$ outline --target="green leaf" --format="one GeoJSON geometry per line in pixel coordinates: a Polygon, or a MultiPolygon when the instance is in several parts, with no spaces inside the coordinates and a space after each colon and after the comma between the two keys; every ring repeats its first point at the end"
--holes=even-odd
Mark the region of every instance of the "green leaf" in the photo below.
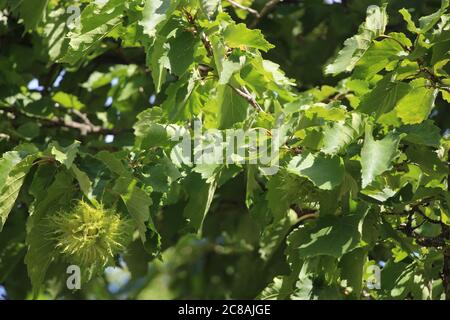
{"type": "MultiPolygon", "coordinates": [[[[37,154],[33,155],[29,155],[15,165],[9,171],[0,191],[0,231],[1,231],[14,205],[23,184],[26,176],[33,165],[38,156],[37,154]]],[[[5,176],[9,168],[16,160],[11,160],[11,153],[6,156],[0,164],[0,173],[5,176]]]]}
{"type": "Polygon", "coordinates": [[[116,174],[121,177],[126,177],[131,175],[130,171],[129,171],[121,160],[116,154],[105,151],[101,151],[95,155],[95,158],[101,161],[107,166],[110,171],[116,174]]]}
{"type": "Polygon", "coordinates": [[[178,180],[181,176],[180,171],[176,168],[175,164],[170,161],[170,159],[165,156],[158,160],[158,163],[146,168],[144,176],[145,176],[145,183],[150,185],[155,193],[156,192],[165,193],[169,191],[172,183],[178,180]]]}
{"type": "Polygon", "coordinates": [[[356,113],[352,113],[351,118],[343,122],[335,122],[331,124],[326,126],[323,133],[323,145],[321,149],[322,153],[333,155],[342,152],[346,151],[346,147],[352,143],[363,134],[364,130],[364,122],[363,118],[360,114],[356,113]]]}
{"type": "Polygon", "coordinates": [[[412,19],[412,17],[410,13],[407,9],[403,8],[399,11],[403,18],[407,24],[407,28],[410,32],[418,34],[420,31],[415,24],[412,19]]]}
{"type": "Polygon", "coordinates": [[[235,93],[233,89],[228,86],[220,86],[218,90],[217,98],[216,102],[219,108],[219,129],[227,129],[232,127],[236,123],[243,121],[247,116],[250,106],[248,102],[243,98],[235,93]]]}
{"type": "Polygon", "coordinates": [[[88,80],[81,85],[81,86],[89,91],[91,91],[111,84],[112,80],[116,78],[120,79],[124,79],[132,77],[137,71],[137,65],[132,64],[128,65],[116,65],[109,68],[107,72],[103,72],[95,71],[90,75],[88,80]]]}
{"type": "Polygon", "coordinates": [[[85,108],[85,105],[81,102],[79,100],[76,96],[59,91],[51,98],[57,103],[66,108],[79,110],[85,108]]]}
{"type": "Polygon", "coordinates": [[[440,20],[442,15],[443,15],[450,4],[450,0],[442,0],[441,7],[439,10],[434,13],[427,16],[421,17],[419,20],[419,25],[421,33],[425,33],[432,29],[440,20]]]}
{"type": "Polygon", "coordinates": [[[201,97],[200,93],[196,90],[197,86],[197,82],[191,73],[185,73],[183,77],[181,77],[179,81],[171,84],[166,91],[167,99],[162,103],[161,107],[167,115],[170,124],[183,120],[191,119],[194,116],[198,114],[203,104],[200,99],[201,97]]]}
{"type": "Polygon", "coordinates": [[[201,232],[202,230],[203,222],[208,212],[214,196],[219,178],[220,172],[219,172],[208,182],[202,179],[200,175],[196,173],[189,176],[187,183],[187,189],[189,193],[189,200],[183,212],[183,216],[188,220],[190,226],[196,231],[201,232]]]}
{"type": "Polygon", "coordinates": [[[72,65],[76,64],[81,60],[85,58],[96,49],[101,41],[105,38],[116,28],[122,24],[122,14],[125,8],[125,2],[122,0],[110,0],[106,1],[92,2],[85,7],[80,16],[80,22],[75,29],[69,32],[66,37],[70,39],[68,49],[65,55],[61,58],[60,62],[68,63],[72,65]]]}
{"type": "Polygon", "coordinates": [[[350,291],[348,297],[351,299],[360,299],[362,291],[363,285],[364,266],[367,258],[367,248],[357,248],[356,249],[346,254],[342,257],[340,261],[341,273],[341,279],[346,281],[346,290],[350,291]]]}
{"type": "Polygon", "coordinates": [[[9,243],[5,243],[5,246],[0,247],[0,282],[4,283],[16,269],[23,261],[24,256],[26,252],[26,247],[23,242],[15,241],[10,241],[9,243]]]}
{"type": "Polygon", "coordinates": [[[65,165],[67,169],[70,169],[78,153],[79,147],[81,143],[79,141],[75,141],[74,143],[66,147],[61,147],[57,142],[53,143],[53,145],[51,149],[51,154],[54,155],[55,159],[60,163],[65,165]]]}
{"type": "Polygon", "coordinates": [[[17,132],[25,138],[29,140],[30,140],[39,136],[40,132],[40,127],[37,123],[33,122],[27,122],[19,127],[18,129],[17,127],[17,132]]]}
{"type": "Polygon", "coordinates": [[[266,228],[263,233],[260,240],[260,247],[259,252],[263,260],[267,260],[271,258],[274,253],[279,247],[296,221],[297,219],[295,212],[290,211],[287,216],[280,220],[275,222],[266,228]]]}
{"type": "Polygon", "coordinates": [[[395,81],[391,81],[391,75],[387,74],[382,80],[378,82],[374,90],[363,96],[358,110],[368,114],[375,114],[375,117],[382,123],[390,123],[391,119],[399,118],[405,124],[414,124],[419,123],[427,119],[434,105],[438,90],[429,87],[426,80],[421,78],[413,80],[409,83],[395,81]]]}
{"type": "Polygon", "coordinates": [[[219,77],[219,84],[222,85],[229,83],[233,75],[241,70],[245,61],[245,56],[240,56],[232,54],[228,57],[223,59],[221,62],[221,71],[219,77]]]}
{"type": "Polygon", "coordinates": [[[88,175],[84,172],[79,169],[74,163],[71,167],[71,169],[74,175],[77,180],[81,190],[86,197],[95,205],[99,205],[98,201],[93,196],[92,191],[93,193],[92,184],[88,175]]]}
{"type": "Polygon", "coordinates": [[[170,68],[170,62],[168,58],[168,52],[169,48],[166,42],[167,41],[165,37],[157,37],[151,51],[150,56],[150,67],[152,71],[152,76],[157,94],[161,91],[161,88],[165,81],[166,80],[167,72],[170,68]]]}
{"type": "Polygon", "coordinates": [[[239,24],[232,24],[228,25],[223,34],[225,42],[229,47],[234,48],[243,48],[245,47],[258,49],[266,52],[274,46],[269,43],[263,36],[260,30],[248,29],[245,24],[241,23],[239,24]]]}
{"type": "Polygon", "coordinates": [[[364,217],[359,214],[353,214],[340,217],[334,216],[327,216],[319,219],[316,225],[305,228],[301,228],[294,230],[290,236],[289,250],[296,252],[299,258],[303,259],[323,255],[331,256],[338,258],[351,251],[357,247],[361,239],[361,234],[362,222],[364,217]]]}
{"type": "Polygon", "coordinates": [[[436,126],[432,120],[426,120],[420,124],[410,125],[406,125],[399,128],[399,131],[408,134],[404,138],[404,140],[413,143],[418,144],[435,147],[439,147],[441,138],[440,132],[440,128],[436,126]]]}
{"type": "Polygon", "coordinates": [[[203,11],[207,17],[207,18],[211,20],[213,18],[214,18],[217,12],[221,2],[220,0],[200,0],[200,6],[203,11]]]}
{"type": "Polygon", "coordinates": [[[403,33],[390,33],[388,38],[381,41],[373,41],[373,44],[359,61],[354,70],[353,78],[362,79],[369,79],[382,70],[389,66],[391,62],[400,60],[404,56],[408,54],[400,44],[408,48],[412,46],[411,42],[403,33]]]}
{"type": "Polygon", "coordinates": [[[194,61],[194,53],[195,47],[197,43],[197,39],[190,32],[186,31],[182,31],[177,33],[175,37],[169,39],[168,43],[170,47],[168,54],[168,58],[170,62],[170,69],[174,74],[178,76],[182,76],[189,68],[194,61]]]}
{"type": "Polygon", "coordinates": [[[320,155],[320,154],[315,155],[311,153],[295,156],[288,165],[288,171],[297,175],[308,178],[312,182],[319,188],[325,190],[331,190],[338,186],[342,183],[344,176],[344,169],[343,160],[337,156],[332,157],[320,155]]]}
{"type": "Polygon", "coordinates": [[[227,129],[232,128],[234,124],[241,122],[245,120],[249,111],[250,105],[244,98],[240,96],[228,85],[220,85],[217,89],[217,91],[213,99],[210,100],[205,108],[210,114],[210,119],[206,122],[215,123],[215,127],[219,129],[227,129]]]}
{"type": "Polygon", "coordinates": [[[138,120],[133,126],[136,138],[136,145],[143,149],[151,148],[157,146],[165,146],[170,145],[172,137],[177,138],[177,134],[181,134],[182,130],[181,126],[169,124],[159,123],[162,119],[162,110],[158,108],[153,108],[144,111],[137,116],[138,120]]]}
{"type": "Polygon", "coordinates": [[[68,39],[65,38],[66,33],[69,31],[68,26],[68,20],[65,8],[61,8],[57,9],[55,8],[50,11],[46,17],[45,22],[45,26],[43,30],[44,42],[48,50],[48,54],[51,61],[56,61],[62,57],[65,53],[67,49],[68,43],[68,39]]]}
{"type": "Polygon", "coordinates": [[[261,191],[261,188],[257,180],[258,167],[257,165],[249,164],[246,168],[246,204],[247,208],[251,208],[250,207],[253,202],[253,199],[257,193],[261,191]]]}
{"type": "Polygon", "coordinates": [[[144,248],[143,244],[139,241],[134,241],[127,247],[127,251],[124,257],[124,259],[131,274],[133,279],[137,279],[141,277],[146,277],[147,273],[149,267],[148,262],[151,258],[144,248]]]}
{"type": "Polygon", "coordinates": [[[379,81],[374,89],[362,97],[361,102],[358,108],[358,111],[368,114],[374,114],[376,119],[380,118],[382,115],[387,113],[393,110],[401,98],[408,94],[411,89],[409,85],[406,83],[394,81],[391,81],[391,76],[389,74],[379,81]]]}
{"type": "Polygon", "coordinates": [[[336,75],[343,72],[348,72],[352,71],[358,62],[370,47],[373,40],[384,33],[386,27],[388,22],[388,19],[386,11],[386,6],[380,7],[372,5],[368,8],[366,21],[360,26],[358,34],[346,40],[344,44],[344,48],[339,52],[335,61],[327,66],[325,70],[326,73],[336,75]]]}
{"type": "Polygon", "coordinates": [[[35,29],[42,19],[44,17],[49,0],[21,0],[20,9],[20,15],[23,20],[25,25],[27,29],[35,29]]]}
{"type": "Polygon", "coordinates": [[[279,297],[288,296],[292,293],[292,289],[288,292],[282,292],[283,282],[283,277],[277,277],[273,279],[273,280],[260,294],[257,298],[259,300],[277,300],[279,297]]]}
{"type": "Polygon", "coordinates": [[[33,176],[33,179],[29,188],[29,193],[36,199],[41,199],[45,197],[45,194],[52,183],[54,179],[55,174],[57,170],[56,166],[49,164],[41,165],[36,169],[36,171],[33,176]]]}
{"type": "Polygon", "coordinates": [[[338,106],[330,104],[329,105],[321,104],[315,104],[305,109],[305,114],[308,118],[313,119],[316,117],[319,117],[325,120],[334,121],[338,121],[345,120],[346,116],[346,111],[342,106],[338,106]]]}
{"type": "Polygon", "coordinates": [[[298,201],[303,190],[301,187],[303,184],[302,178],[292,174],[288,174],[284,168],[280,172],[270,178],[267,184],[267,192],[265,196],[268,202],[268,206],[273,214],[275,221],[281,220],[287,215],[291,205],[298,201]]]}
{"type": "Polygon", "coordinates": [[[0,158],[0,185],[4,185],[5,182],[10,172],[14,167],[16,165],[23,159],[18,151],[10,151],[3,154],[2,158],[0,158]]]}
{"type": "Polygon", "coordinates": [[[395,133],[390,133],[381,140],[374,140],[370,126],[366,126],[365,140],[361,152],[362,180],[362,187],[364,188],[374,181],[376,177],[380,175],[391,168],[392,162],[398,153],[398,146],[401,138],[399,134],[395,133]]]}
{"type": "Polygon", "coordinates": [[[413,22],[411,14],[408,10],[404,8],[399,11],[403,18],[407,24],[407,29],[411,32],[417,34],[423,34],[431,30],[439,21],[446,11],[450,4],[450,1],[446,0],[442,0],[441,7],[439,10],[427,16],[424,16],[419,19],[419,27],[413,22]]]}
{"type": "Polygon", "coordinates": [[[152,38],[156,36],[157,32],[161,29],[168,20],[170,16],[178,6],[178,0],[146,0],[143,12],[143,19],[138,23],[143,27],[144,33],[152,38]]]}
{"type": "Polygon", "coordinates": [[[381,288],[385,294],[387,294],[388,299],[403,299],[407,296],[410,291],[413,280],[415,273],[414,263],[409,265],[403,262],[396,263],[392,261],[388,261],[384,267],[381,272],[381,288]]]}
{"type": "Polygon", "coordinates": [[[26,242],[28,246],[28,251],[25,258],[25,262],[27,266],[28,274],[32,284],[34,296],[38,294],[39,290],[45,279],[46,274],[50,264],[55,259],[55,243],[47,236],[49,232],[45,218],[48,215],[55,214],[61,207],[67,207],[73,194],[72,177],[65,171],[61,171],[56,175],[53,183],[48,187],[47,192],[41,194],[42,198],[39,196],[36,200],[36,205],[31,219],[28,220],[27,228],[28,232],[26,242]]]}
{"type": "Polygon", "coordinates": [[[420,123],[428,118],[434,105],[438,90],[427,87],[426,81],[422,79],[416,79],[410,83],[411,89],[398,103],[395,109],[397,116],[401,119],[404,124],[416,124],[420,123]]]}
{"type": "Polygon", "coordinates": [[[148,64],[149,62],[152,72],[152,77],[156,88],[156,92],[160,92],[162,86],[166,79],[168,72],[170,72],[178,76],[183,76],[188,70],[194,61],[194,52],[198,39],[193,36],[192,33],[185,31],[178,27],[178,22],[170,20],[157,36],[150,50],[148,64]]]}
{"type": "MultiPolygon", "coordinates": [[[[290,296],[294,293],[294,286],[298,279],[298,268],[288,276],[281,276],[275,277],[271,283],[261,292],[257,299],[266,300],[285,300],[291,298],[291,299],[296,299],[290,296]]],[[[305,291],[308,289],[304,287],[305,291]]],[[[312,289],[312,286],[309,288],[312,289]]]]}
{"type": "Polygon", "coordinates": [[[152,205],[152,201],[149,195],[143,190],[137,186],[138,181],[134,179],[130,180],[129,178],[120,178],[117,182],[115,189],[122,193],[121,197],[134,221],[139,232],[142,242],[145,243],[146,239],[147,224],[154,233],[158,233],[157,232],[150,215],[150,206],[152,205]]]}

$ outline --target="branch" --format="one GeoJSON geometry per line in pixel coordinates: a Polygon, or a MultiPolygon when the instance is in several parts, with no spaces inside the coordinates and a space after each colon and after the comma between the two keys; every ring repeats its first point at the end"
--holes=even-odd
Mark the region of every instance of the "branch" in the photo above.
{"type": "Polygon", "coordinates": [[[80,131],[81,135],[86,136],[87,134],[98,133],[104,133],[103,128],[99,126],[93,125],[86,115],[77,110],[72,110],[68,113],[72,113],[81,119],[84,122],[78,122],[64,118],[55,118],[50,120],[50,125],[60,126],[64,126],[69,128],[76,129],[80,131]]]}
{"type": "Polygon", "coordinates": [[[443,226],[441,232],[438,236],[432,237],[425,237],[415,232],[415,228],[412,226],[414,215],[418,210],[414,209],[408,212],[408,216],[406,224],[401,225],[398,229],[408,236],[414,238],[417,244],[421,246],[426,247],[445,248],[446,240],[450,235],[449,229],[443,226]]]}
{"type": "Polygon", "coordinates": [[[262,19],[263,18],[275,8],[277,4],[283,1],[284,0],[269,0],[263,8],[259,13],[259,16],[256,17],[250,25],[250,28],[253,28],[257,26],[262,19]]]}
{"type": "Polygon", "coordinates": [[[326,104],[333,102],[345,99],[347,94],[351,93],[351,91],[346,91],[348,92],[340,92],[321,101],[324,103],[328,103],[326,104]]]}
{"type": "Polygon", "coordinates": [[[438,220],[435,220],[426,216],[424,212],[417,207],[416,207],[414,208],[413,209],[414,213],[417,213],[426,221],[433,224],[438,224],[442,225],[444,223],[438,220]]]}
{"type": "Polygon", "coordinates": [[[407,225],[404,225],[397,228],[401,231],[406,235],[413,238],[420,246],[427,247],[441,248],[445,246],[445,239],[448,235],[447,232],[443,231],[439,236],[431,237],[425,237],[420,235],[415,232],[413,228],[407,225]]]}
{"type": "Polygon", "coordinates": [[[232,86],[233,85],[228,84],[234,91],[235,92],[249,102],[252,106],[254,108],[259,112],[264,112],[264,111],[255,99],[251,94],[244,86],[239,89],[232,86]]]}
{"type": "Polygon", "coordinates": [[[227,0],[231,5],[232,6],[239,9],[244,10],[256,16],[256,18],[260,18],[260,13],[256,10],[249,7],[243,5],[233,0],[227,0]]]}
{"type": "MultiPolygon", "coordinates": [[[[415,204],[410,211],[405,211],[398,213],[386,213],[384,214],[403,216],[407,216],[407,220],[406,223],[400,225],[397,229],[402,232],[409,237],[414,238],[417,244],[424,247],[428,247],[441,248],[445,249],[446,241],[450,235],[450,229],[444,224],[440,221],[432,219],[426,216],[420,209],[419,204],[415,204]],[[436,224],[440,224],[442,228],[441,232],[438,236],[432,237],[425,237],[417,233],[415,230],[421,226],[425,222],[436,224]],[[420,225],[413,227],[414,215],[419,214],[424,220],[420,225]]],[[[427,199],[421,201],[421,203],[429,200],[427,199]]]]}
{"type": "Polygon", "coordinates": [[[303,209],[295,205],[291,206],[291,209],[295,211],[297,215],[297,219],[290,229],[292,230],[298,227],[304,223],[305,221],[313,219],[318,219],[320,215],[318,211],[313,209],[303,209]]]}
{"type": "Polygon", "coordinates": [[[428,80],[431,81],[432,84],[434,88],[440,89],[450,93],[450,87],[446,86],[443,82],[441,78],[435,74],[430,70],[426,67],[421,59],[417,59],[416,62],[418,63],[420,72],[422,72],[426,75],[428,80]]]}
{"type": "Polygon", "coordinates": [[[312,219],[316,219],[320,216],[319,215],[318,213],[309,213],[311,214],[306,214],[300,217],[297,221],[297,223],[300,223],[306,220],[312,219]]]}
{"type": "Polygon", "coordinates": [[[188,21],[192,26],[194,29],[196,34],[199,35],[202,42],[206,50],[209,57],[213,57],[213,51],[211,42],[209,40],[204,32],[198,28],[197,24],[195,22],[195,18],[186,9],[182,9],[188,21]]]}
{"type": "Polygon", "coordinates": [[[405,51],[411,53],[412,51],[411,49],[406,46],[397,39],[391,36],[387,35],[381,35],[377,38],[389,39],[394,41],[405,51]]]}
{"type": "MultiPolygon", "coordinates": [[[[209,57],[213,58],[214,55],[211,43],[204,32],[198,28],[197,24],[195,23],[195,19],[187,10],[183,9],[183,11],[188,21],[193,27],[197,35],[200,35],[201,39],[209,57]]],[[[232,86],[228,84],[234,91],[236,93],[242,97],[249,102],[252,106],[254,108],[259,112],[264,112],[264,111],[249,91],[243,86],[239,89],[232,86]]]]}
{"type": "Polygon", "coordinates": [[[78,110],[70,110],[67,112],[73,114],[80,118],[84,122],[78,122],[70,119],[55,117],[50,119],[28,114],[29,113],[22,112],[16,108],[12,107],[8,109],[5,109],[5,113],[9,113],[16,117],[19,116],[24,116],[34,120],[42,122],[42,125],[46,127],[65,127],[71,129],[75,129],[80,131],[81,135],[85,136],[89,134],[117,134],[119,131],[112,129],[108,129],[92,124],[87,115],[83,113],[78,110]]]}

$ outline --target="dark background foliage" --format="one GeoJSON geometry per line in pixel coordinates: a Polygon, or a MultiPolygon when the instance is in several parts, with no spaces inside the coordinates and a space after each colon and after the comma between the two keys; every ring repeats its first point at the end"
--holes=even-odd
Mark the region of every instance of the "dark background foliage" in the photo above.
{"type": "MultiPolygon", "coordinates": [[[[97,160],[89,155],[100,151],[119,151],[134,144],[133,126],[139,113],[151,106],[160,105],[166,98],[166,89],[176,78],[170,78],[160,93],[156,93],[144,49],[122,40],[122,34],[107,38],[90,55],[73,66],[56,62],[51,57],[68,43],[52,43],[53,37],[62,32],[54,17],[54,23],[38,30],[28,30],[20,20],[20,12],[14,1],[0,0],[0,11],[10,7],[6,19],[0,19],[0,153],[9,151],[20,144],[27,143],[42,147],[55,140],[64,147],[76,140],[82,141],[84,169],[95,182],[108,175],[97,160]],[[101,78],[107,85],[92,86],[94,73],[102,73],[101,78]],[[55,97],[55,93],[69,93],[61,95],[55,97]],[[82,114],[78,109],[82,104],[82,114]]],[[[269,262],[263,261],[258,253],[240,246],[239,239],[244,238],[250,243],[256,243],[255,235],[267,217],[258,212],[261,225],[255,224],[245,206],[245,176],[241,174],[220,186],[220,201],[214,201],[210,210],[219,214],[208,217],[205,222],[203,240],[185,238],[182,242],[178,241],[184,223],[177,214],[187,205],[185,200],[166,206],[163,216],[158,216],[156,222],[163,241],[162,250],[170,248],[166,254],[170,263],[155,262],[148,272],[132,260],[138,257],[151,259],[149,252],[136,242],[130,249],[130,255],[124,258],[132,274],[132,282],[125,276],[113,272],[109,274],[109,288],[101,278],[87,290],[74,294],[63,292],[69,298],[200,298],[254,298],[270,283],[275,275],[288,272],[289,267],[283,257],[283,246],[273,254],[269,262]],[[215,244],[232,243],[236,246],[228,253],[219,252],[215,244]]],[[[323,85],[336,85],[345,75],[338,77],[324,76],[324,69],[342,47],[343,42],[358,31],[358,27],[365,18],[367,6],[383,2],[374,0],[344,0],[334,3],[317,0],[285,0],[274,5],[260,18],[227,8],[234,19],[261,30],[267,40],[276,47],[262,56],[279,64],[288,77],[295,79],[298,93],[323,85]]],[[[0,283],[6,288],[8,298],[19,299],[30,297],[31,285],[23,259],[26,252],[24,241],[26,235],[25,224],[31,199],[27,187],[21,191],[18,202],[0,237],[0,250],[14,243],[8,250],[17,259],[9,264],[9,269],[0,270],[0,283]]],[[[404,7],[410,8],[414,19],[435,12],[442,3],[438,0],[391,0],[388,7],[390,20],[388,32],[407,32],[398,10],[404,7]]],[[[439,99],[432,117],[444,133],[448,131],[450,122],[450,108],[439,99]]],[[[380,261],[388,255],[389,250],[381,246],[374,249],[380,261]]],[[[323,285],[322,298],[334,298],[335,292],[323,285]]],[[[251,7],[259,11],[265,7],[266,1],[256,0],[251,7]]],[[[187,181],[187,188],[197,191],[197,181],[187,181]]],[[[327,261],[317,268],[327,269],[327,261]]],[[[59,288],[51,287],[49,296],[59,288]]],[[[126,36],[133,40],[133,30],[126,36]]],[[[61,13],[61,19],[67,18],[67,14],[61,13]]],[[[50,1],[58,7],[58,1],[50,1]]],[[[128,17],[130,25],[134,17],[128,17]]]]}

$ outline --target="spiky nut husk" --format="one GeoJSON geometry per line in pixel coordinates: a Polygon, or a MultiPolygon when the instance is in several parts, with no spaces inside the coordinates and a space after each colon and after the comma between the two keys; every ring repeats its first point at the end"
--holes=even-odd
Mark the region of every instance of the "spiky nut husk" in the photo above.
{"type": "Polygon", "coordinates": [[[112,264],[116,254],[124,250],[132,238],[133,229],[131,221],[122,217],[113,210],[104,208],[103,206],[93,207],[83,201],[78,201],[71,211],[59,212],[53,216],[49,217],[49,227],[51,231],[51,237],[55,242],[58,253],[68,262],[77,265],[90,276],[97,272],[101,272],[107,266],[112,264]]]}

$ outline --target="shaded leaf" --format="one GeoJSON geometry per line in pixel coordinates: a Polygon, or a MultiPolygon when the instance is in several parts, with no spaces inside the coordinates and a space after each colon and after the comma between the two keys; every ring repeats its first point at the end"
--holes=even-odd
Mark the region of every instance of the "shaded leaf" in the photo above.
{"type": "Polygon", "coordinates": [[[344,175],[344,168],[342,159],[336,156],[332,157],[325,156],[308,153],[308,154],[296,156],[291,161],[288,166],[288,171],[295,174],[308,178],[312,182],[319,188],[325,190],[329,190],[333,189],[342,183],[344,175]]]}
{"type": "MultiPolygon", "coordinates": [[[[2,230],[5,223],[14,205],[23,184],[24,180],[30,169],[33,165],[34,161],[38,158],[37,154],[33,155],[29,155],[19,162],[9,171],[0,191],[0,231],[2,230]]],[[[8,168],[5,168],[5,166],[13,164],[8,160],[4,160],[1,164],[3,168],[1,168],[2,172],[6,172],[8,168]]]]}
{"type": "Polygon", "coordinates": [[[335,61],[327,66],[325,70],[326,73],[336,75],[343,72],[348,72],[352,71],[357,63],[369,48],[373,40],[384,33],[386,27],[388,22],[388,18],[386,12],[386,6],[381,7],[375,6],[370,6],[367,10],[367,17],[365,22],[360,26],[359,33],[351,38],[347,39],[344,44],[344,48],[339,52],[335,61]]]}
{"type": "Polygon", "coordinates": [[[397,155],[399,142],[400,142],[400,136],[395,133],[391,133],[381,140],[374,140],[370,126],[366,126],[365,140],[361,152],[362,180],[362,186],[363,188],[369,185],[375,178],[391,168],[392,162],[397,155]]]}

